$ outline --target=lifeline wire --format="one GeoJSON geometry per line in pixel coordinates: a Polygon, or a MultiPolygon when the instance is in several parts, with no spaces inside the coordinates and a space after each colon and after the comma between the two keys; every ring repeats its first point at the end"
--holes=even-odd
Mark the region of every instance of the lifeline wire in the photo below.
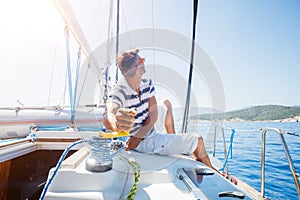
{"type": "Polygon", "coordinates": [[[285,132],[286,134],[295,136],[300,137],[300,134],[293,133],[289,132],[285,132]]]}

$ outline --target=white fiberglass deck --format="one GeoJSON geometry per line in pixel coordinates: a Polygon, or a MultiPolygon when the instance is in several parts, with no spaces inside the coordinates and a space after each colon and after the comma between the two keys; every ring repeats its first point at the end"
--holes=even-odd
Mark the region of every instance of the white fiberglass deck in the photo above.
{"type": "MultiPolygon", "coordinates": [[[[122,160],[118,157],[113,158],[113,167],[110,171],[104,172],[90,172],[85,169],[85,159],[82,159],[78,166],[74,167],[68,167],[71,161],[67,160],[55,177],[46,195],[45,199],[106,199],[110,200],[121,199],[126,199],[129,192],[134,182],[133,168],[127,162],[122,160]]],[[[134,152],[128,152],[124,151],[121,155],[133,159],[140,164],[141,170],[141,177],[138,186],[137,192],[134,199],[146,200],[149,199],[170,199],[174,200],[191,199],[195,199],[192,192],[191,193],[183,181],[178,178],[177,170],[181,168],[206,168],[208,167],[186,156],[177,156],[171,157],[155,155],[147,155],[134,152]]],[[[212,175],[204,175],[201,180],[198,180],[200,185],[200,193],[206,194],[200,199],[231,199],[228,197],[219,198],[217,193],[227,191],[242,191],[216,172],[212,175]]],[[[83,148],[78,154],[86,155],[83,148]]],[[[250,199],[243,190],[242,192],[246,195],[244,199],[250,199]]],[[[76,161],[82,156],[77,156],[76,161]]],[[[53,173],[53,168],[50,173],[53,173]]]]}

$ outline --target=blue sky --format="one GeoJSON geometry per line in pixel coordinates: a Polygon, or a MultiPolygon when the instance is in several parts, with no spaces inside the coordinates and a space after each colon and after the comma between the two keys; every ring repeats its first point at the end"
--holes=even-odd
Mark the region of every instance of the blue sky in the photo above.
{"type": "MultiPolygon", "coordinates": [[[[201,0],[199,4],[196,34],[196,42],[203,48],[214,64],[218,72],[224,87],[226,110],[238,109],[246,106],[270,104],[293,105],[299,105],[300,95],[299,89],[300,83],[299,75],[300,69],[300,1],[294,0],[246,0],[240,1],[234,0],[222,1],[201,0]]],[[[42,99],[52,98],[59,102],[64,89],[64,85],[55,79],[64,79],[67,70],[53,65],[65,65],[65,45],[62,21],[55,23],[60,20],[57,12],[51,2],[47,0],[41,1],[32,0],[24,2],[20,0],[14,0],[1,3],[1,36],[0,40],[1,48],[1,59],[0,92],[7,95],[0,100],[0,106],[16,105],[16,100],[20,100],[26,105],[46,103],[42,99]],[[46,73],[47,77],[40,77],[37,73],[46,73]],[[56,74],[53,78],[49,78],[51,73],[56,74]],[[31,52],[31,57],[23,52],[31,52]],[[14,67],[24,66],[19,70],[14,67]],[[25,92],[24,88],[31,88],[25,92]]],[[[144,28],[161,28],[174,31],[191,39],[192,23],[192,1],[153,0],[155,1],[128,0],[121,3],[121,32],[144,28]]],[[[88,8],[88,1],[73,0],[72,3],[79,4],[76,9],[88,20],[87,29],[90,34],[96,34],[97,25],[93,24],[96,15],[91,12],[99,6],[84,10],[81,8],[88,8]]],[[[196,95],[200,100],[200,106],[207,107],[211,106],[209,95],[204,83],[199,83],[200,91],[196,91],[196,95]]],[[[159,55],[155,55],[157,64],[169,65],[175,68],[180,68],[184,64],[187,72],[189,63],[177,60],[169,63],[160,59],[159,55]]],[[[91,1],[106,9],[96,14],[103,17],[107,14],[107,6],[109,1],[91,1]]],[[[154,63],[152,53],[144,52],[147,57],[146,64],[154,63]]],[[[168,96],[168,91],[162,88],[158,93],[159,98],[168,96]]],[[[107,38],[107,32],[103,32],[103,38],[107,38]]],[[[170,55],[162,55],[167,61],[170,55]]],[[[171,100],[176,104],[176,99],[170,96],[171,100]]],[[[194,77],[199,79],[201,75],[194,77]]]]}
{"type": "Polygon", "coordinates": [[[300,71],[300,6],[300,2],[295,0],[283,1],[258,1],[249,0],[247,1],[200,1],[199,9],[197,41],[205,48],[209,55],[215,63],[221,75],[226,95],[226,103],[229,109],[251,105],[266,104],[300,105],[300,96],[299,89],[300,81],[299,77],[300,71]]]}
{"type": "MultiPolygon", "coordinates": [[[[250,106],[270,104],[291,105],[300,105],[300,94],[299,90],[300,82],[299,76],[300,72],[300,1],[292,0],[275,0],[277,1],[267,0],[263,1],[257,0],[246,0],[240,1],[232,0],[224,1],[218,0],[214,1],[206,0],[199,1],[196,35],[196,42],[203,48],[214,63],[218,71],[222,81],[226,98],[225,107],[226,110],[232,110],[250,106]]],[[[173,1],[166,0],[164,1],[154,1],[153,5],[155,9],[153,19],[148,16],[152,16],[152,2],[148,1],[147,9],[141,6],[146,1],[140,1],[139,4],[123,5],[127,13],[126,25],[129,27],[139,24],[145,27],[153,27],[174,30],[181,34],[191,38],[192,24],[192,1],[182,1],[178,4],[173,1]],[[130,8],[134,11],[129,13],[130,8]],[[134,13],[131,18],[130,13],[134,13]]],[[[203,106],[210,106],[208,101],[199,102],[203,106]]],[[[198,94],[199,98],[206,98],[206,91],[204,95],[198,94]]]]}

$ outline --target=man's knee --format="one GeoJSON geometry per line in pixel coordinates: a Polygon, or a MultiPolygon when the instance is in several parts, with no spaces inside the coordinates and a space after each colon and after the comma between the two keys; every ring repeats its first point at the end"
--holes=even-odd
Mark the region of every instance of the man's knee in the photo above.
{"type": "Polygon", "coordinates": [[[203,136],[198,136],[198,144],[200,145],[204,145],[204,141],[202,137],[203,136]]]}
{"type": "Polygon", "coordinates": [[[163,102],[166,106],[168,109],[169,110],[171,110],[172,109],[172,105],[170,101],[168,99],[164,99],[163,102]]]}

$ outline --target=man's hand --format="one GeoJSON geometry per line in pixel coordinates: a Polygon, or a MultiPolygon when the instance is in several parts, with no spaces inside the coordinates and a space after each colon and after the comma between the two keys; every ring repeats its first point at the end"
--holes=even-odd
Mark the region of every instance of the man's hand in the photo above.
{"type": "Polygon", "coordinates": [[[126,131],[130,131],[130,130],[134,125],[135,118],[133,117],[135,116],[137,112],[136,109],[120,108],[119,108],[115,116],[116,117],[116,121],[117,131],[123,130],[126,131]]]}
{"type": "Polygon", "coordinates": [[[127,151],[133,149],[137,147],[142,140],[144,138],[140,138],[132,136],[132,137],[129,138],[126,143],[126,149],[127,151]]]}

